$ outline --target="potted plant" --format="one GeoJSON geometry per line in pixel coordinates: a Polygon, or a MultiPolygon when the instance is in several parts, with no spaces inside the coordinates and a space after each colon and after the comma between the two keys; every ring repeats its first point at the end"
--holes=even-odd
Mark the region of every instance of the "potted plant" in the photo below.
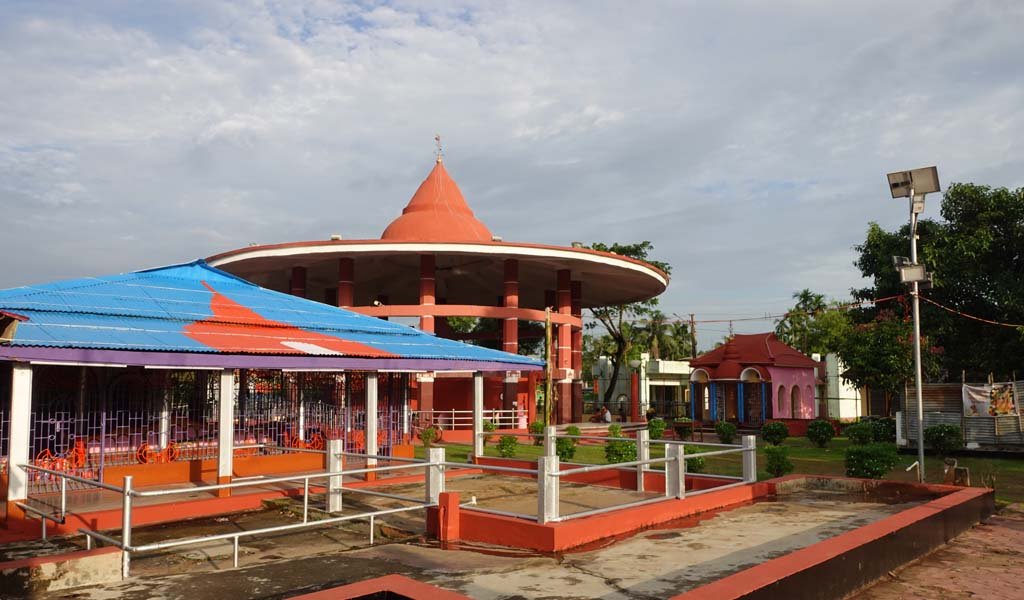
{"type": "Polygon", "coordinates": [[[692,437],[693,429],[693,420],[687,417],[678,417],[674,419],[672,424],[677,438],[681,440],[684,439],[689,439],[692,437]]]}

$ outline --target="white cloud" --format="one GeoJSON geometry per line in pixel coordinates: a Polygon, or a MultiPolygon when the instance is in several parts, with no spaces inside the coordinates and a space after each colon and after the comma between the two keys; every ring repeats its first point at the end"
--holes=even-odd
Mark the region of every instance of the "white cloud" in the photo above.
{"type": "Polygon", "coordinates": [[[400,210],[430,168],[433,134],[442,133],[449,167],[479,216],[506,239],[545,242],[651,239],[658,257],[676,265],[674,283],[663,300],[670,312],[712,311],[718,305],[781,311],[792,291],[811,286],[835,294],[860,284],[851,247],[862,238],[868,219],[895,227],[905,212],[886,198],[883,173],[899,168],[938,163],[943,182],[973,180],[996,185],[1021,186],[1024,90],[1024,8],[1015,3],[927,2],[900,5],[913,19],[892,19],[888,3],[422,3],[352,4],[323,1],[111,4],[5,3],[0,10],[0,204],[17,224],[0,241],[3,256],[25,256],[0,270],[0,287],[181,261],[248,244],[326,237],[375,237],[400,210]]]}

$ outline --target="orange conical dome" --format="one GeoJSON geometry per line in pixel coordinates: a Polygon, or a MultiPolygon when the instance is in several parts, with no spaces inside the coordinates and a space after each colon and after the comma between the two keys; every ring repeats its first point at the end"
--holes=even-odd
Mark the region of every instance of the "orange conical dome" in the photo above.
{"type": "Polygon", "coordinates": [[[489,229],[475,217],[454,180],[449,175],[439,158],[433,169],[420,186],[399,217],[384,230],[381,239],[399,241],[450,242],[488,242],[493,239],[489,229]]]}

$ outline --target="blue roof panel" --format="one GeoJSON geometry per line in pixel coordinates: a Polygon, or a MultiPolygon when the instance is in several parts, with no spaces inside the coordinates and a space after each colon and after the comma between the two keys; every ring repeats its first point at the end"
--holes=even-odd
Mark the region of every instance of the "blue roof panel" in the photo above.
{"type": "Polygon", "coordinates": [[[406,326],[262,288],[207,265],[203,260],[187,264],[124,274],[0,290],[0,309],[28,318],[19,323],[11,345],[49,347],[172,352],[337,355],[363,357],[439,359],[499,362],[536,368],[542,361],[440,338],[406,326]]]}

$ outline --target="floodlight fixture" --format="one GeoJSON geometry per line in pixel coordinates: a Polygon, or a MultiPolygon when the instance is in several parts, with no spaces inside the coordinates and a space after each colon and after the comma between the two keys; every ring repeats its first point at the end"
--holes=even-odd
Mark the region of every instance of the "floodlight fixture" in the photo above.
{"type": "Polygon", "coordinates": [[[920,282],[928,280],[928,275],[924,265],[918,264],[911,264],[900,266],[898,270],[899,271],[901,283],[908,284],[916,282],[920,282]]]}
{"type": "MultiPolygon", "coordinates": [[[[911,191],[916,196],[920,195],[923,203],[923,194],[938,192],[940,188],[936,166],[905,171],[895,172],[887,175],[891,193],[893,198],[911,197],[911,191]]],[[[914,197],[915,203],[918,198],[914,197]]]]}

